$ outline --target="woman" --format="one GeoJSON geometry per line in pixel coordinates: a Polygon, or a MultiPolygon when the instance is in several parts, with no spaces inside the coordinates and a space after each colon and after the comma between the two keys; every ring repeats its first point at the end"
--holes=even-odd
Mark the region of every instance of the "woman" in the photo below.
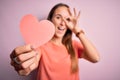
{"type": "Polygon", "coordinates": [[[99,61],[99,56],[98,52],[92,43],[87,39],[83,30],[77,25],[79,17],[80,17],[80,11],[77,15],[76,10],[77,9],[73,9],[74,13],[73,15],[70,10],[68,5],[61,3],[59,3],[52,8],[48,16],[48,20],[50,20],[55,26],[55,33],[53,37],[50,41],[43,45],[35,49],[30,45],[28,45],[20,46],[14,49],[10,56],[11,56],[11,64],[20,75],[27,75],[32,71],[37,68],[38,68],[38,75],[37,79],[40,80],[79,80],[79,79],[78,72],[79,74],[78,65],[78,58],[82,58],[94,63],[99,61]],[[72,40],[72,33],[73,33],[78,37],[80,41],[76,41],[72,40]]]}

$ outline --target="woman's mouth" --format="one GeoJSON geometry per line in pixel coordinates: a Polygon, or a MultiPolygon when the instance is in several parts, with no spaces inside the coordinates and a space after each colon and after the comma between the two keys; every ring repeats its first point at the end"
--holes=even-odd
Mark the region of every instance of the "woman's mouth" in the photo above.
{"type": "Polygon", "coordinates": [[[63,27],[58,27],[57,26],[58,30],[63,31],[66,29],[63,27]]]}

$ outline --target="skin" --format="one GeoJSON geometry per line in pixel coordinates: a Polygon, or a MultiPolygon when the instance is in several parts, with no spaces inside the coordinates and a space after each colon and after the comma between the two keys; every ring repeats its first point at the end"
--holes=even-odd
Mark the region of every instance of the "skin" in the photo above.
{"type": "MultiPolygon", "coordinates": [[[[73,12],[74,14],[71,13],[70,9],[63,6],[60,7],[58,7],[55,11],[52,18],[52,21],[55,26],[55,32],[54,36],[51,40],[51,42],[52,42],[57,45],[61,45],[64,46],[62,43],[62,39],[64,35],[68,28],[75,34],[81,31],[82,30],[78,25],[78,20],[80,16],[80,12],[79,11],[77,15],[76,9],[73,9],[73,12]]],[[[31,45],[23,45],[25,46],[20,46],[14,49],[10,56],[11,58],[11,64],[20,75],[27,75],[32,71],[38,67],[40,58],[41,56],[41,52],[37,52],[31,45]],[[20,63],[19,65],[14,62],[13,59],[14,58],[17,57],[17,59],[20,63]]],[[[78,36],[78,37],[85,49],[84,53],[82,54],[82,58],[83,58],[89,61],[94,63],[99,61],[99,54],[95,47],[94,46],[87,38],[84,33],[80,33],[78,36]]]]}

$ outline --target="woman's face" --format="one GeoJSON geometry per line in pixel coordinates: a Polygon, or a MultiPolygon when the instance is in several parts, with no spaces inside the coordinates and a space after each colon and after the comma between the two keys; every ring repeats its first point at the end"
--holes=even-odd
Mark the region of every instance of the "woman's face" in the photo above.
{"type": "Polygon", "coordinates": [[[67,30],[67,27],[63,19],[68,19],[70,15],[69,10],[67,7],[63,6],[59,7],[55,10],[55,11],[52,18],[52,21],[55,26],[55,37],[62,38],[63,38],[63,37],[67,30]]]}

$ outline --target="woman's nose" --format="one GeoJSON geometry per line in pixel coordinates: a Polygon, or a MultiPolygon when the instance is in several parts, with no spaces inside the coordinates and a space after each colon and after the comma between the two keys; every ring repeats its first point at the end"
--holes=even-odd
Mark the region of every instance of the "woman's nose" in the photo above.
{"type": "Polygon", "coordinates": [[[61,25],[64,26],[65,25],[65,21],[63,20],[61,20],[61,25]]]}

